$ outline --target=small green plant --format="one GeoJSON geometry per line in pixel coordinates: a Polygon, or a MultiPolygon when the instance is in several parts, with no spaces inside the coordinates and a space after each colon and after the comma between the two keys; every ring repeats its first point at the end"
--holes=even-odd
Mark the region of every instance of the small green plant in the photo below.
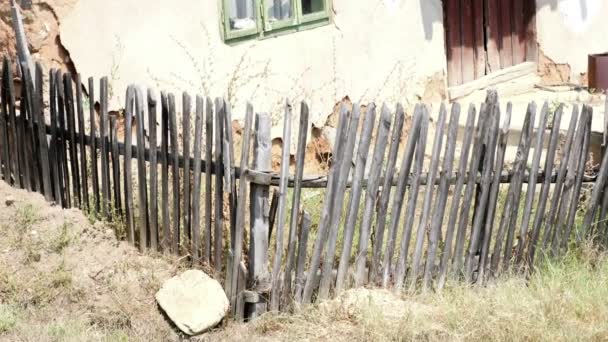
{"type": "Polygon", "coordinates": [[[61,253],[65,248],[69,246],[73,239],[73,236],[69,233],[72,226],[71,222],[65,221],[59,229],[59,235],[55,239],[52,246],[53,250],[57,253],[61,253]]]}
{"type": "Polygon", "coordinates": [[[0,304],[0,334],[6,333],[11,331],[15,326],[17,322],[18,316],[18,311],[16,307],[12,305],[0,304]]]}
{"type": "Polygon", "coordinates": [[[53,272],[51,276],[51,286],[54,288],[62,288],[67,289],[71,288],[72,282],[72,276],[70,272],[66,268],[63,261],[53,272]]]}
{"type": "Polygon", "coordinates": [[[20,229],[25,232],[29,230],[34,224],[40,220],[38,209],[31,204],[27,204],[24,206],[19,208],[16,213],[15,221],[20,229]]]}

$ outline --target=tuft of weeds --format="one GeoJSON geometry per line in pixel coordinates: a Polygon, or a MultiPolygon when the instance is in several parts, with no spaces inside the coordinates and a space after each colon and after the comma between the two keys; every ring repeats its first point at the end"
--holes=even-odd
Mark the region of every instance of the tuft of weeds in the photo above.
{"type": "Polygon", "coordinates": [[[59,229],[59,234],[55,239],[52,244],[52,250],[57,253],[61,253],[66,248],[69,246],[75,237],[71,235],[70,231],[72,227],[72,223],[66,220],[59,229]]]}
{"type": "Polygon", "coordinates": [[[0,334],[7,333],[11,331],[15,326],[17,322],[18,318],[18,311],[19,311],[17,307],[13,305],[4,304],[0,303],[0,334]]]}

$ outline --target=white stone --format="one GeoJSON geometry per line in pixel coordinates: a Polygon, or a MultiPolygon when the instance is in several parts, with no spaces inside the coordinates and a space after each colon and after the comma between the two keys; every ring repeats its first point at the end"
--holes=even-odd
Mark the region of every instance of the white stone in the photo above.
{"type": "Polygon", "coordinates": [[[219,282],[213,279],[200,270],[189,270],[179,275],[178,275],[166,281],[161,288],[156,294],[156,300],[161,307],[176,326],[185,333],[189,335],[196,335],[202,333],[215,326],[223,319],[229,309],[229,301],[219,282]]]}

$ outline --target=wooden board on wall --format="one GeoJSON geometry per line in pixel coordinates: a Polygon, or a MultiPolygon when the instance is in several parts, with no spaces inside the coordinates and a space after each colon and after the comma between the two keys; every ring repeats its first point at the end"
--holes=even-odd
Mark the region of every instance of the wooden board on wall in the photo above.
{"type": "Polygon", "coordinates": [[[501,66],[502,69],[513,65],[513,51],[512,36],[513,28],[512,24],[513,12],[513,0],[500,0],[500,9],[498,15],[498,19],[500,22],[500,40],[501,44],[499,47],[501,66]]]}
{"type": "Polygon", "coordinates": [[[513,11],[512,15],[513,21],[512,42],[513,46],[513,64],[518,64],[524,62],[526,59],[526,26],[524,20],[524,0],[513,0],[513,11]]]}
{"type": "Polygon", "coordinates": [[[475,79],[478,79],[486,75],[486,56],[484,30],[484,0],[472,0],[473,4],[474,29],[475,45],[475,79]]]}
{"type": "Polygon", "coordinates": [[[500,8],[499,4],[499,0],[485,0],[485,8],[487,24],[487,59],[488,69],[486,73],[494,72],[500,70],[501,65],[500,60],[499,47],[501,44],[499,13],[500,8]]]}
{"type": "Polygon", "coordinates": [[[445,6],[446,14],[445,22],[446,24],[446,50],[447,58],[448,80],[449,86],[453,86],[462,84],[462,60],[461,25],[460,6],[460,0],[446,0],[445,6]]]}
{"type": "Polygon", "coordinates": [[[471,0],[460,0],[461,16],[460,14],[461,21],[462,43],[462,83],[470,82],[475,79],[475,60],[474,47],[476,46],[474,28],[476,22],[473,11],[473,4],[471,0]]]}

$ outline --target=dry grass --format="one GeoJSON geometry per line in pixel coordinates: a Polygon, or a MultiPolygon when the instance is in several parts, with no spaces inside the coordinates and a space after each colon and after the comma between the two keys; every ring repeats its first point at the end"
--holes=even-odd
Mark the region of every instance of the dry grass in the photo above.
{"type": "Polygon", "coordinates": [[[263,340],[278,340],[399,341],[439,340],[444,341],[570,341],[581,340],[602,341],[608,339],[608,256],[591,248],[584,248],[573,252],[558,261],[542,265],[538,272],[527,281],[523,277],[513,276],[499,280],[485,288],[458,286],[447,288],[441,294],[432,293],[397,296],[387,291],[375,290],[351,290],[331,302],[302,310],[294,315],[269,314],[249,325],[230,324],[221,331],[209,335],[208,340],[239,340],[245,337],[263,340]]]}

